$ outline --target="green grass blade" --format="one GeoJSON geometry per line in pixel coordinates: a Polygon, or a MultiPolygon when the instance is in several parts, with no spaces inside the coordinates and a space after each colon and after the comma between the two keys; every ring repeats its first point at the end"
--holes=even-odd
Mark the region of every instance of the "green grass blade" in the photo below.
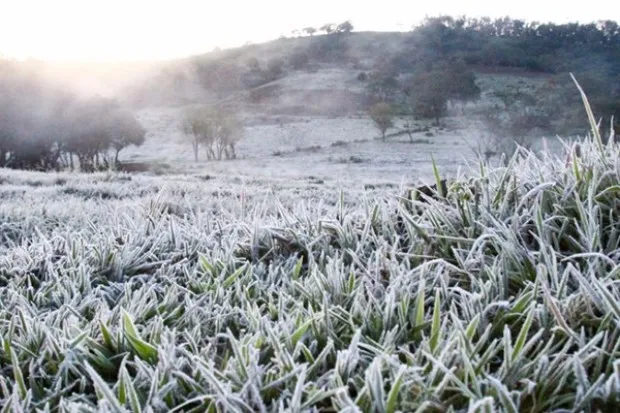
{"type": "Polygon", "coordinates": [[[130,316],[127,312],[123,311],[122,314],[122,319],[124,334],[127,340],[132,348],[140,358],[155,363],[158,357],[158,351],[154,346],[141,339],[130,316]]]}

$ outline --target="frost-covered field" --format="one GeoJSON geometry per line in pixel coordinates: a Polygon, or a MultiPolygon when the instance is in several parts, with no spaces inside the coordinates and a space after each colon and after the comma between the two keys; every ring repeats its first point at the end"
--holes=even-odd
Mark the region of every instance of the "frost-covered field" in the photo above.
{"type": "MultiPolygon", "coordinates": [[[[447,118],[445,127],[431,129],[432,136],[427,136],[425,132],[414,133],[412,144],[407,135],[391,137],[385,142],[377,139],[378,133],[369,118],[355,116],[338,118],[290,116],[248,116],[245,137],[239,144],[237,150],[239,159],[230,161],[194,163],[190,144],[180,131],[181,109],[151,109],[140,112],[138,116],[148,130],[146,143],[138,148],[129,148],[120,153],[123,160],[163,162],[178,172],[217,174],[240,177],[253,177],[291,179],[303,179],[313,177],[343,185],[358,184],[392,183],[428,181],[433,179],[432,157],[448,177],[453,177],[477,162],[473,149],[480,140],[488,139],[488,135],[479,131],[479,126],[463,117],[447,118]]],[[[546,144],[555,150],[559,147],[555,138],[550,136],[546,144]]],[[[399,129],[392,129],[391,134],[402,129],[402,121],[397,121],[399,129]]],[[[535,147],[540,148],[544,145],[542,139],[535,147]]],[[[420,122],[417,127],[428,126],[420,122]]]]}
{"type": "MultiPolygon", "coordinates": [[[[272,84],[280,88],[279,95],[262,104],[246,104],[239,114],[246,126],[244,139],[237,145],[238,160],[223,162],[194,162],[191,146],[179,128],[184,108],[152,108],[139,111],[136,116],[148,131],[145,144],[138,148],[132,147],[122,150],[121,160],[154,162],[168,165],[171,171],[179,173],[220,174],[232,177],[301,180],[311,177],[342,185],[355,185],[428,181],[433,179],[432,157],[447,177],[453,177],[476,162],[475,150],[489,140],[489,134],[470,112],[452,108],[450,115],[442,121],[443,127],[435,127],[428,121],[412,121],[412,129],[425,130],[414,133],[412,143],[406,134],[390,137],[384,142],[378,139],[379,133],[367,115],[360,113],[347,116],[310,116],[316,105],[321,105],[321,99],[326,99],[325,106],[332,107],[342,94],[351,93],[359,95],[356,101],[361,101],[365,85],[356,79],[359,71],[334,68],[324,68],[315,73],[296,72],[272,84]],[[292,115],[287,113],[305,113],[306,115],[292,115]]],[[[490,102],[490,92],[518,86],[533,89],[543,81],[544,77],[527,78],[511,75],[480,74],[479,82],[483,92],[483,100],[475,105],[484,106],[490,102]]],[[[555,136],[548,136],[545,143],[555,152],[561,148],[555,136]]],[[[404,119],[397,119],[388,134],[404,131],[404,119]]],[[[533,146],[539,151],[545,145],[542,139],[533,146]]]]}
{"type": "MultiPolygon", "coordinates": [[[[342,186],[334,179],[319,181],[319,166],[297,160],[301,172],[294,181],[276,173],[259,174],[249,159],[188,168],[192,175],[45,174],[0,170],[0,405],[3,411],[131,412],[422,411],[616,411],[620,404],[620,300],[619,147],[582,144],[581,157],[567,164],[565,156],[529,156],[502,169],[484,169],[449,185],[446,196],[424,202],[402,200],[400,187],[377,186],[366,191],[360,181],[342,186]],[[216,170],[244,164],[246,173],[216,170]]],[[[189,157],[173,151],[173,141],[156,156],[189,157]]],[[[262,147],[249,137],[244,155],[262,147]]],[[[388,178],[392,172],[376,169],[379,178],[388,178]]],[[[441,161],[440,178],[450,168],[441,161]]],[[[282,137],[282,147],[297,143],[282,137]]]]}

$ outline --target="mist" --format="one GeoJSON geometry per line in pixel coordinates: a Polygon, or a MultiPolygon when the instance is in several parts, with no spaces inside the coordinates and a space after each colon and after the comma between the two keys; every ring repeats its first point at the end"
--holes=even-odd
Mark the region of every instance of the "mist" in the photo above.
{"type": "MultiPolygon", "coordinates": [[[[480,156],[497,156],[515,149],[513,142],[530,147],[542,136],[559,134],[574,135],[587,131],[587,118],[583,112],[579,94],[567,72],[574,72],[583,83],[595,110],[607,125],[611,118],[618,119],[618,24],[608,21],[585,25],[573,24],[553,25],[510,19],[490,19],[441,17],[429,18],[409,32],[362,32],[349,20],[299,28],[290,36],[262,44],[254,44],[166,61],[68,62],[3,60],[2,106],[3,149],[2,166],[50,170],[66,169],[97,170],[131,160],[162,161],[149,155],[172,143],[176,146],[165,154],[170,163],[184,169],[183,155],[191,140],[181,130],[178,111],[190,106],[205,106],[204,114],[222,113],[240,120],[246,127],[279,124],[285,132],[291,123],[328,119],[358,119],[364,126],[356,140],[369,141],[378,137],[369,122],[374,104],[384,104],[381,139],[396,142],[406,134],[408,143],[425,142],[438,135],[462,133],[488,137],[472,150],[480,156]],[[151,114],[157,109],[171,119],[164,134],[159,130],[160,120],[151,114]],[[142,152],[136,147],[144,145],[149,149],[142,152]],[[108,120],[97,123],[98,115],[108,120]],[[130,135],[122,137],[124,127],[130,135]]],[[[234,163],[257,156],[250,132],[239,144],[234,163]]],[[[328,132],[339,140],[340,127],[328,132]]],[[[301,136],[311,133],[295,126],[301,136]]],[[[265,152],[281,153],[277,147],[265,152]]],[[[268,139],[260,144],[270,147],[268,139]]]]}
{"type": "Polygon", "coordinates": [[[96,93],[98,86],[94,83],[84,86],[72,85],[67,88],[66,80],[34,62],[0,62],[0,140],[0,166],[19,169],[55,170],[75,168],[74,157],[78,158],[81,171],[90,171],[102,167],[109,168],[112,161],[118,164],[118,153],[126,146],[132,144],[138,145],[143,144],[146,132],[130,111],[123,110],[117,100],[96,93]]]}

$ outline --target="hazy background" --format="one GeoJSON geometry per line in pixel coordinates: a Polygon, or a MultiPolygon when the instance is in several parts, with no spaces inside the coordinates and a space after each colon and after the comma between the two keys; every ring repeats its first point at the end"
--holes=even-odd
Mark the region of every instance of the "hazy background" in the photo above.
{"type": "Polygon", "coordinates": [[[515,150],[515,143],[532,148],[544,146],[541,137],[572,137],[589,131],[580,95],[569,74],[577,75],[605,129],[620,118],[620,30],[618,10],[610,12],[602,1],[573,6],[531,1],[504,4],[440,1],[420,5],[390,0],[369,4],[324,1],[293,3],[273,0],[257,3],[234,1],[215,3],[184,0],[172,2],[63,0],[48,2],[28,0],[3,4],[0,31],[0,168],[95,171],[114,168],[137,172],[216,174],[276,178],[387,182],[432,177],[432,157],[448,175],[478,156],[494,160],[515,150]]]}
{"type": "Polygon", "coordinates": [[[234,0],[222,2],[211,2],[196,0],[159,1],[137,0],[55,0],[3,0],[0,30],[0,55],[12,58],[32,58],[48,60],[140,60],[176,58],[209,51],[216,47],[225,48],[270,40],[308,26],[316,27],[326,23],[350,20],[355,24],[356,31],[406,31],[426,17],[442,14],[499,17],[509,15],[513,18],[544,22],[551,21],[559,23],[571,21],[586,22],[601,20],[620,20],[620,7],[613,7],[609,1],[565,2],[526,0],[515,2],[504,2],[439,0],[425,3],[385,0],[379,3],[371,2],[317,0],[312,2],[269,0],[259,2],[234,0]]]}

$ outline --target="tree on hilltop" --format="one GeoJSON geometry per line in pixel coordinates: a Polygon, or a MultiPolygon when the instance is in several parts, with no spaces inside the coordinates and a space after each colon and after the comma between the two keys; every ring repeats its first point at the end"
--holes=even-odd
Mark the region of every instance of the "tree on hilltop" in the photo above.
{"type": "Polygon", "coordinates": [[[337,28],[336,24],[332,23],[327,23],[320,27],[319,30],[324,32],[327,34],[329,34],[333,33],[336,29],[337,28]]]}
{"type": "Polygon", "coordinates": [[[317,29],[313,27],[307,27],[302,30],[302,31],[311,37],[317,32],[317,29]]]}
{"type": "Polygon", "coordinates": [[[339,24],[336,28],[335,31],[339,33],[349,33],[353,31],[354,27],[351,22],[347,20],[347,21],[344,22],[339,24]]]}

